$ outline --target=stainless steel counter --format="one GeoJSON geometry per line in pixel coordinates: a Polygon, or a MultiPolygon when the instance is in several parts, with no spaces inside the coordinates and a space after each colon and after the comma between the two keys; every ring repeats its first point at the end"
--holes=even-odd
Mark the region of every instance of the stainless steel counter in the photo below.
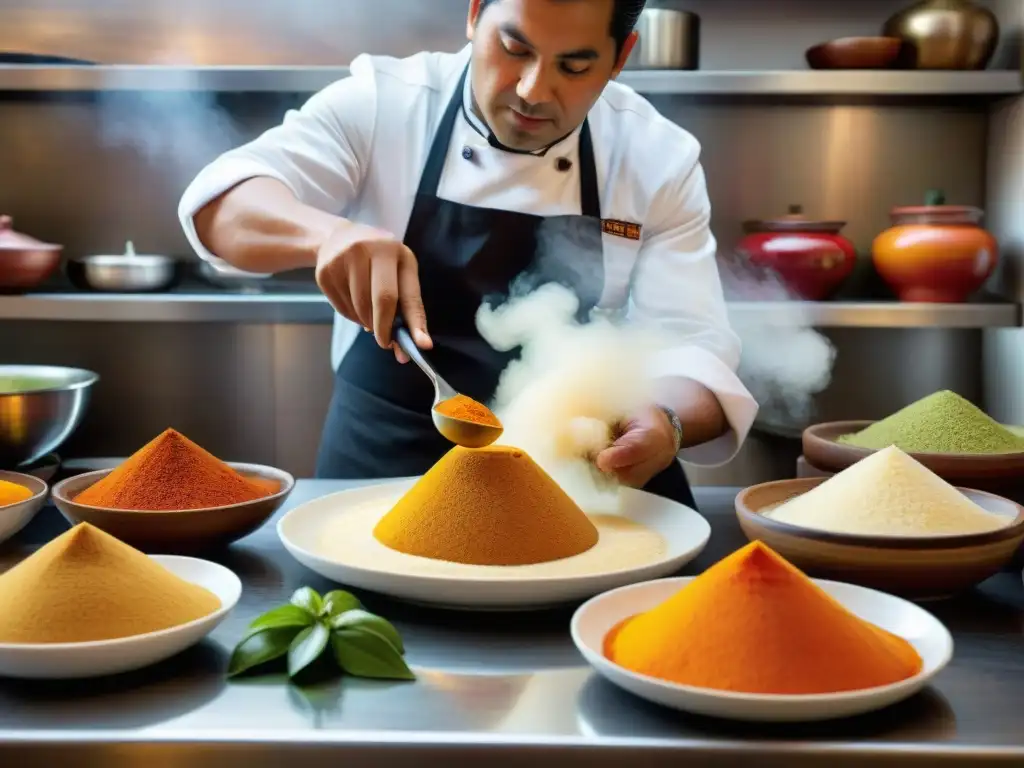
{"type": "MultiPolygon", "coordinates": [[[[278,324],[283,323],[329,323],[334,315],[322,294],[312,291],[232,293],[207,291],[190,292],[151,294],[42,293],[19,296],[0,296],[0,320],[88,321],[109,322],[162,322],[185,323],[208,322],[278,324]]],[[[1018,327],[1021,319],[1021,306],[1014,303],[916,304],[891,302],[732,302],[729,310],[736,318],[754,318],[768,322],[810,324],[818,327],[961,328],[1018,327]]]]}
{"type": "MultiPolygon", "coordinates": [[[[65,760],[79,768],[149,765],[196,768],[303,766],[459,766],[485,761],[489,768],[562,766],[576,760],[589,767],[618,766],[640,757],[650,766],[733,766],[756,760],[759,768],[786,768],[897,765],[938,767],[1024,764],[1024,591],[1019,573],[1005,572],[985,583],[975,595],[929,607],[953,630],[956,656],[932,690],[890,710],[845,722],[802,727],[761,727],[714,722],[667,711],[635,699],[597,678],[583,665],[566,632],[571,609],[534,614],[471,614],[410,607],[374,595],[360,594],[369,609],[391,618],[403,633],[418,682],[397,684],[352,680],[304,690],[286,687],[279,678],[226,683],[223,676],[228,653],[248,622],[304,584],[327,590],[330,585],[294,562],[279,545],[272,522],[217,558],[240,574],[246,587],[238,608],[207,641],[172,661],[119,678],[75,683],[0,682],[0,765],[56,767],[65,760]]],[[[714,531],[708,548],[689,571],[707,566],[744,542],[731,510],[735,489],[697,489],[698,500],[714,531]]],[[[48,508],[0,556],[3,568],[66,525],[48,508]]],[[[344,483],[300,481],[290,505],[342,488],[344,483]]]]}

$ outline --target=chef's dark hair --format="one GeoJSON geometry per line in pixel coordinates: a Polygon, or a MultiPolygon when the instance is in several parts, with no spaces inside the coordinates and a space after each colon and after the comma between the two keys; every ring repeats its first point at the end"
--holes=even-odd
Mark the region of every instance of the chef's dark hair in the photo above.
{"type": "MultiPolygon", "coordinates": [[[[627,39],[633,30],[648,0],[614,0],[614,5],[611,24],[611,34],[616,44],[616,54],[620,53],[627,39]]],[[[488,6],[500,0],[481,0],[481,13],[488,6]]]]}

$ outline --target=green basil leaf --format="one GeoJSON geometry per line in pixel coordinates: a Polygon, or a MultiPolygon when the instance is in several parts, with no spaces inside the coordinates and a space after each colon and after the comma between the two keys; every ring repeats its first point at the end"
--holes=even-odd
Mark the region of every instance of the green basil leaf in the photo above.
{"type": "Polygon", "coordinates": [[[339,590],[335,590],[326,594],[323,599],[324,607],[324,615],[331,617],[339,615],[347,611],[362,608],[360,601],[353,595],[347,591],[339,590]]]}
{"type": "Polygon", "coordinates": [[[353,609],[331,619],[331,626],[333,630],[350,629],[368,629],[382,636],[392,644],[399,654],[404,654],[404,645],[400,635],[396,628],[384,618],[360,609],[353,609]]]}
{"type": "Polygon", "coordinates": [[[290,603],[309,612],[314,618],[320,616],[323,609],[323,604],[321,596],[314,590],[308,587],[303,587],[294,592],[290,600],[290,603]]]}
{"type": "Polygon", "coordinates": [[[250,624],[250,635],[257,631],[274,628],[285,627],[295,627],[300,628],[309,626],[315,621],[315,617],[309,614],[305,609],[289,604],[274,609],[262,615],[250,624]]]}
{"type": "Polygon", "coordinates": [[[294,676],[315,661],[325,649],[330,639],[330,631],[327,626],[319,622],[302,630],[293,640],[288,650],[288,670],[289,676],[294,676]]]}
{"type": "Polygon", "coordinates": [[[355,676],[369,678],[405,680],[414,680],[415,676],[393,644],[385,637],[365,627],[335,629],[331,634],[331,645],[336,660],[341,668],[348,674],[355,676]]]}
{"type": "Polygon", "coordinates": [[[298,627],[278,627],[252,632],[246,635],[233,651],[228,668],[228,677],[234,676],[283,656],[287,653],[292,642],[298,633],[302,630],[298,627]]]}

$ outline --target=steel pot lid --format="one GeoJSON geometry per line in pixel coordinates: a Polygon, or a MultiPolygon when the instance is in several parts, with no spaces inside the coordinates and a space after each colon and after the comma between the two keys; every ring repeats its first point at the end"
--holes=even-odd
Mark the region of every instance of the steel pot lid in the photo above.
{"type": "Polygon", "coordinates": [[[6,215],[0,215],[0,253],[15,251],[19,252],[30,251],[60,251],[62,246],[38,240],[30,236],[16,231],[13,227],[13,218],[6,215]]]}
{"type": "Polygon", "coordinates": [[[813,220],[803,215],[803,206],[794,204],[789,206],[788,213],[784,216],[773,219],[749,222],[748,229],[753,232],[811,232],[837,234],[845,227],[846,221],[813,220]]]}

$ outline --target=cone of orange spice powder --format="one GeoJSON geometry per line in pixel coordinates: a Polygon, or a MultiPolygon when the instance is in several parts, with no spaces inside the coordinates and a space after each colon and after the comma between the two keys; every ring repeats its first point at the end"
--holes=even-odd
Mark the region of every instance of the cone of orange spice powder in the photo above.
{"type": "Polygon", "coordinates": [[[110,473],[74,497],[76,503],[109,509],[159,511],[180,511],[224,506],[255,500],[275,493],[280,489],[275,481],[248,479],[174,429],[167,429],[140,449],[110,473]]]}
{"type": "Polygon", "coordinates": [[[915,675],[923,668],[920,656],[907,641],[858,618],[765,544],[755,541],[711,567],[658,607],[619,623],[604,640],[604,655],[615,663],[634,672],[682,685],[754,694],[822,694],[858,690],[895,683],[915,675]]]}

